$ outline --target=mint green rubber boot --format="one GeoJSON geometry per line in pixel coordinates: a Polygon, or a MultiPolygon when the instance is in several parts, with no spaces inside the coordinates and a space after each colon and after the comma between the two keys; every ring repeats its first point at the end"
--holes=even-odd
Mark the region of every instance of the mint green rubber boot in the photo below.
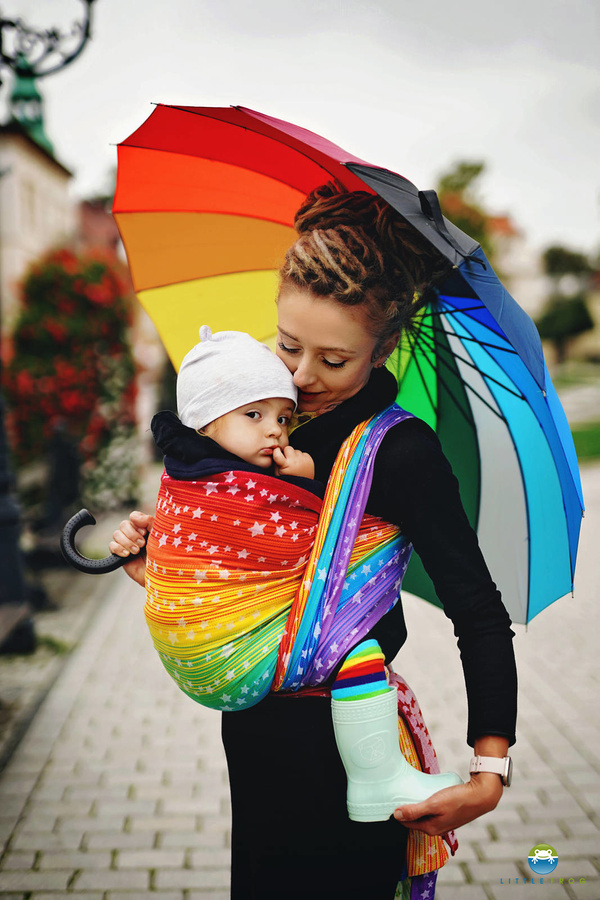
{"type": "Polygon", "coordinates": [[[464,783],[456,773],[430,775],[417,770],[406,761],[399,747],[397,693],[394,687],[384,694],[364,700],[338,701],[332,699],[332,715],[336,742],[348,779],[347,806],[350,819],[363,822],[386,821],[398,807],[410,803],[421,802],[442,789],[464,783]]]}

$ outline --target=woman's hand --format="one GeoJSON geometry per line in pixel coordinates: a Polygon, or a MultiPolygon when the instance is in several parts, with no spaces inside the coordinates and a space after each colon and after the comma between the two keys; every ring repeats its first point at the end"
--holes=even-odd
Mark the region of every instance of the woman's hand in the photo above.
{"type": "Polygon", "coordinates": [[[118,530],[114,532],[113,539],[109,544],[110,552],[122,557],[132,556],[131,561],[123,566],[124,572],[137,583],[144,587],[145,581],[146,555],[145,550],[146,539],[154,520],[153,516],[137,511],[133,511],[127,520],[121,522],[118,530]]]}
{"type": "Polygon", "coordinates": [[[471,776],[470,781],[464,784],[443,789],[421,803],[408,804],[394,811],[394,817],[408,828],[432,835],[442,835],[469,822],[494,809],[502,796],[503,787],[500,775],[481,772],[471,776]]]}
{"type": "Polygon", "coordinates": [[[273,459],[276,469],[278,475],[303,477],[311,479],[314,479],[314,463],[312,457],[307,453],[296,449],[289,445],[281,449],[276,447],[273,453],[273,459]]]}

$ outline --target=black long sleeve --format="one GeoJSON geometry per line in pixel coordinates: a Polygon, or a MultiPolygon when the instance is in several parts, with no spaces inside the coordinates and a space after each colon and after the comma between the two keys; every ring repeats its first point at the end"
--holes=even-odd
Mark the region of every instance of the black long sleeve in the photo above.
{"type": "MultiPolygon", "coordinates": [[[[517,681],[510,619],[480,551],[476,535],[468,521],[461,502],[457,482],[435,434],[425,423],[417,419],[408,419],[388,431],[378,452],[367,511],[398,525],[410,540],[434,586],[445,613],[453,623],[461,656],[467,693],[469,714],[467,741],[472,745],[477,737],[489,734],[506,737],[512,744],[515,739],[517,681]]],[[[318,479],[326,481],[339,445],[356,424],[392,402],[395,394],[395,382],[390,373],[375,370],[370,382],[355,396],[332,412],[313,420],[293,433],[291,443],[312,454],[315,459],[318,479]]],[[[369,636],[378,640],[388,661],[394,657],[407,638],[401,601],[373,628],[369,636]]]]}

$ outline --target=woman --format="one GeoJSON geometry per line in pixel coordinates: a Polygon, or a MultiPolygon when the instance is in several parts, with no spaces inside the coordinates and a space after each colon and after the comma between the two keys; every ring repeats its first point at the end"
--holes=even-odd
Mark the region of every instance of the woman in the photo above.
{"type": "MultiPolygon", "coordinates": [[[[345,808],[346,777],[335,746],[328,697],[272,695],[253,708],[223,715],[222,729],[229,770],[233,809],[232,896],[236,900],[298,898],[392,900],[402,869],[407,827],[438,835],[473,820],[496,806],[504,789],[500,776],[486,770],[473,775],[467,784],[444,789],[425,802],[402,807],[390,821],[366,824],[349,821],[345,808]]],[[[341,444],[356,425],[393,403],[398,386],[383,365],[419,307],[416,300],[440,271],[439,262],[384,201],[365,192],[345,193],[330,183],[312,193],[295,216],[298,239],[285,256],[279,292],[277,352],[291,371],[299,391],[300,426],[291,434],[290,444],[314,457],[316,479],[326,482],[341,444]]],[[[516,711],[516,676],[510,622],[461,505],[457,484],[434,433],[419,419],[408,419],[390,429],[378,452],[366,511],[399,526],[415,547],[454,626],[464,670],[469,710],[467,740],[478,756],[503,758],[514,739],[516,711]]],[[[390,663],[407,637],[400,601],[367,635],[377,640],[390,663]]],[[[152,518],[135,512],[114,536],[111,551],[138,553],[152,518]]],[[[144,560],[139,558],[128,564],[129,574],[143,584],[144,560]]]]}

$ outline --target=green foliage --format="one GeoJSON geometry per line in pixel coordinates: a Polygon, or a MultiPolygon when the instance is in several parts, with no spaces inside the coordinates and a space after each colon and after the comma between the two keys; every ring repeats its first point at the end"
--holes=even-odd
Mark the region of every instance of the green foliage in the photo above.
{"type": "Polygon", "coordinates": [[[22,308],[14,330],[12,359],[6,370],[6,387],[13,447],[19,463],[27,463],[44,458],[50,440],[59,426],[79,448],[83,497],[97,510],[111,508],[135,497],[137,473],[135,467],[135,367],[128,339],[131,310],[129,294],[123,268],[112,260],[95,254],[77,255],[68,248],[50,253],[30,269],[22,284],[22,308]]]}
{"type": "Polygon", "coordinates": [[[566,344],[569,339],[594,328],[594,322],[587,307],[586,300],[584,294],[579,294],[572,297],[554,296],[550,299],[543,313],[536,323],[540,337],[554,343],[559,361],[563,361],[566,355],[566,344]]]}
{"type": "Polygon", "coordinates": [[[571,429],[577,455],[579,460],[591,460],[600,458],[600,422],[575,424],[571,429]]]}
{"type": "Polygon", "coordinates": [[[480,244],[487,257],[492,260],[494,251],[490,221],[490,217],[478,200],[477,195],[477,184],[485,169],[485,163],[477,161],[460,161],[451,169],[441,175],[438,181],[437,192],[443,214],[455,225],[480,244]]]}
{"type": "Polygon", "coordinates": [[[582,276],[591,273],[591,268],[590,263],[584,254],[570,250],[564,247],[555,245],[547,248],[543,254],[543,261],[546,274],[555,277],[560,277],[566,275],[582,276]]]}
{"type": "Polygon", "coordinates": [[[441,192],[460,192],[468,196],[470,191],[473,195],[476,183],[484,171],[485,167],[485,163],[472,161],[460,161],[453,168],[441,176],[438,183],[438,190],[441,192]]]}

